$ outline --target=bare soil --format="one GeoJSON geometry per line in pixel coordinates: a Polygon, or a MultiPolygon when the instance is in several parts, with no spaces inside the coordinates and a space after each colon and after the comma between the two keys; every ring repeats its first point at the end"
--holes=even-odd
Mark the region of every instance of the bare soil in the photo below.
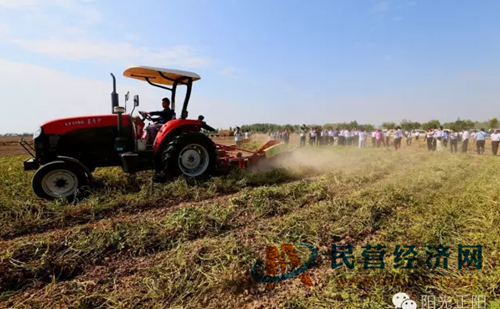
{"type": "MultiPolygon", "coordinates": [[[[21,137],[16,136],[14,137],[0,137],[0,157],[6,157],[20,155],[27,155],[27,152],[19,145],[19,141],[21,137]]],[[[25,140],[32,145],[33,141],[32,137],[26,137],[25,140]]]]}

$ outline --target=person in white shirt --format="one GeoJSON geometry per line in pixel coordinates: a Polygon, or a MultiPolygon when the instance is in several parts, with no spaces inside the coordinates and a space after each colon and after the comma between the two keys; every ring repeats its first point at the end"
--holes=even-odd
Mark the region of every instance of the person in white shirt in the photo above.
{"type": "Polygon", "coordinates": [[[310,134],[310,145],[313,146],[315,145],[316,139],[316,129],[312,128],[314,129],[311,129],[310,134]]]}
{"type": "Polygon", "coordinates": [[[351,131],[350,133],[349,129],[346,129],[344,132],[345,141],[345,145],[348,146],[350,145],[351,131]]]}
{"type": "Polygon", "coordinates": [[[365,146],[365,140],[366,134],[364,130],[365,129],[361,129],[358,134],[359,140],[359,148],[364,148],[365,146]]]}
{"type": "Polygon", "coordinates": [[[372,131],[371,133],[372,141],[372,146],[375,147],[376,145],[376,136],[377,132],[376,131],[372,131]]]}
{"type": "Polygon", "coordinates": [[[468,143],[470,138],[470,134],[468,130],[464,130],[462,134],[462,153],[467,153],[468,143]]]}
{"type": "Polygon", "coordinates": [[[249,139],[250,136],[248,130],[246,130],[245,135],[245,139],[249,139]]]}
{"type": "Polygon", "coordinates": [[[406,131],[406,142],[407,146],[411,146],[412,142],[412,132],[410,132],[406,131]]]}
{"type": "Polygon", "coordinates": [[[399,150],[400,147],[401,149],[401,144],[402,138],[404,134],[401,128],[402,127],[397,126],[396,129],[397,135],[399,139],[398,142],[397,146],[399,150]]]}
{"type": "Polygon", "coordinates": [[[427,142],[428,151],[433,151],[435,150],[434,145],[434,132],[431,127],[427,131],[424,142],[427,142]]]}
{"type": "Polygon", "coordinates": [[[486,135],[485,131],[482,127],[480,130],[480,131],[475,134],[474,141],[476,144],[477,152],[478,156],[480,154],[484,154],[485,149],[485,145],[486,135]]]}
{"type": "Polygon", "coordinates": [[[458,133],[453,130],[452,129],[449,135],[450,143],[450,152],[454,152],[457,153],[458,137],[458,133]]]}
{"type": "Polygon", "coordinates": [[[332,128],[328,131],[328,135],[329,145],[333,145],[334,143],[334,131],[332,128]]]}
{"type": "Polygon", "coordinates": [[[416,130],[415,135],[416,140],[420,139],[419,138],[420,133],[421,132],[417,131],[416,130]]]}
{"type": "Polygon", "coordinates": [[[241,144],[242,138],[242,133],[239,127],[237,127],[235,133],[234,131],[235,142],[237,145],[241,144]]]}
{"type": "Polygon", "coordinates": [[[351,135],[352,139],[351,140],[351,145],[359,144],[359,137],[357,128],[354,128],[351,135]]]}
{"type": "Polygon", "coordinates": [[[333,132],[333,145],[336,146],[339,144],[339,135],[340,131],[339,128],[336,128],[333,132]]]}
{"type": "Polygon", "coordinates": [[[491,135],[491,139],[493,155],[497,156],[499,146],[500,138],[500,133],[498,133],[498,130],[494,130],[494,131],[491,135]]]}
{"type": "Polygon", "coordinates": [[[436,149],[437,151],[441,151],[444,149],[443,146],[443,127],[441,126],[439,126],[439,129],[435,131],[434,137],[436,140],[436,149]]]}
{"type": "Polygon", "coordinates": [[[345,145],[345,136],[343,128],[342,130],[339,130],[338,142],[338,146],[339,144],[340,146],[345,145]]]}
{"type": "Polygon", "coordinates": [[[397,128],[394,128],[393,132],[392,130],[393,138],[393,143],[396,151],[397,150],[400,148],[400,142],[401,138],[400,135],[401,131],[398,126],[397,128]]]}
{"type": "Polygon", "coordinates": [[[387,130],[384,135],[385,135],[385,146],[388,147],[389,145],[391,133],[392,133],[391,130],[387,129],[387,130]]]}

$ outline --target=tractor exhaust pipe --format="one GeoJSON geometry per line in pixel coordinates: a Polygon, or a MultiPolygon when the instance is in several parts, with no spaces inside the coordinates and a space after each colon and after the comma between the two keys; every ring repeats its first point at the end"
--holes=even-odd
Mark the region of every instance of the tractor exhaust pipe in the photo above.
{"type": "Polygon", "coordinates": [[[112,107],[112,113],[115,114],[114,108],[119,106],[119,98],[117,93],[116,92],[116,79],[113,73],[110,73],[113,80],[113,92],[111,93],[112,107]]]}
{"type": "Polygon", "coordinates": [[[119,106],[119,99],[118,95],[116,91],[116,79],[112,72],[110,73],[113,80],[113,92],[111,93],[112,105],[112,114],[117,114],[118,119],[117,120],[117,136],[115,139],[115,143],[114,147],[117,152],[125,152],[127,149],[127,138],[123,136],[123,129],[122,116],[125,112],[125,108],[119,106]]]}

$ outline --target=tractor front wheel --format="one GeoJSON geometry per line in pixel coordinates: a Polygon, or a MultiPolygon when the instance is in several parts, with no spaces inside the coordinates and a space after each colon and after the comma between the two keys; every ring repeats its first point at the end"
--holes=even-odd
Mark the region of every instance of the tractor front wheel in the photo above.
{"type": "Polygon", "coordinates": [[[88,183],[87,176],[75,167],[62,161],[55,161],[45,165],[38,169],[33,178],[32,183],[33,190],[38,197],[50,200],[61,198],[65,199],[70,202],[73,200],[78,189],[88,183]]]}
{"type": "Polygon", "coordinates": [[[211,139],[202,133],[194,132],[186,132],[175,137],[166,147],[163,153],[162,164],[162,169],[164,173],[168,178],[177,177],[183,175],[190,178],[204,179],[212,175],[215,169],[217,157],[215,145],[211,139]]]}

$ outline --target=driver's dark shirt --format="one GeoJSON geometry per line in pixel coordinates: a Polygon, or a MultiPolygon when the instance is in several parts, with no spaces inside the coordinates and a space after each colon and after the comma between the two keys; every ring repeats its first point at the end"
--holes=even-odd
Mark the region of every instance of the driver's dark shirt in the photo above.
{"type": "Polygon", "coordinates": [[[168,107],[162,111],[150,112],[150,115],[153,116],[158,116],[160,117],[154,120],[157,121],[162,124],[163,124],[171,120],[172,120],[174,112],[168,107]]]}

